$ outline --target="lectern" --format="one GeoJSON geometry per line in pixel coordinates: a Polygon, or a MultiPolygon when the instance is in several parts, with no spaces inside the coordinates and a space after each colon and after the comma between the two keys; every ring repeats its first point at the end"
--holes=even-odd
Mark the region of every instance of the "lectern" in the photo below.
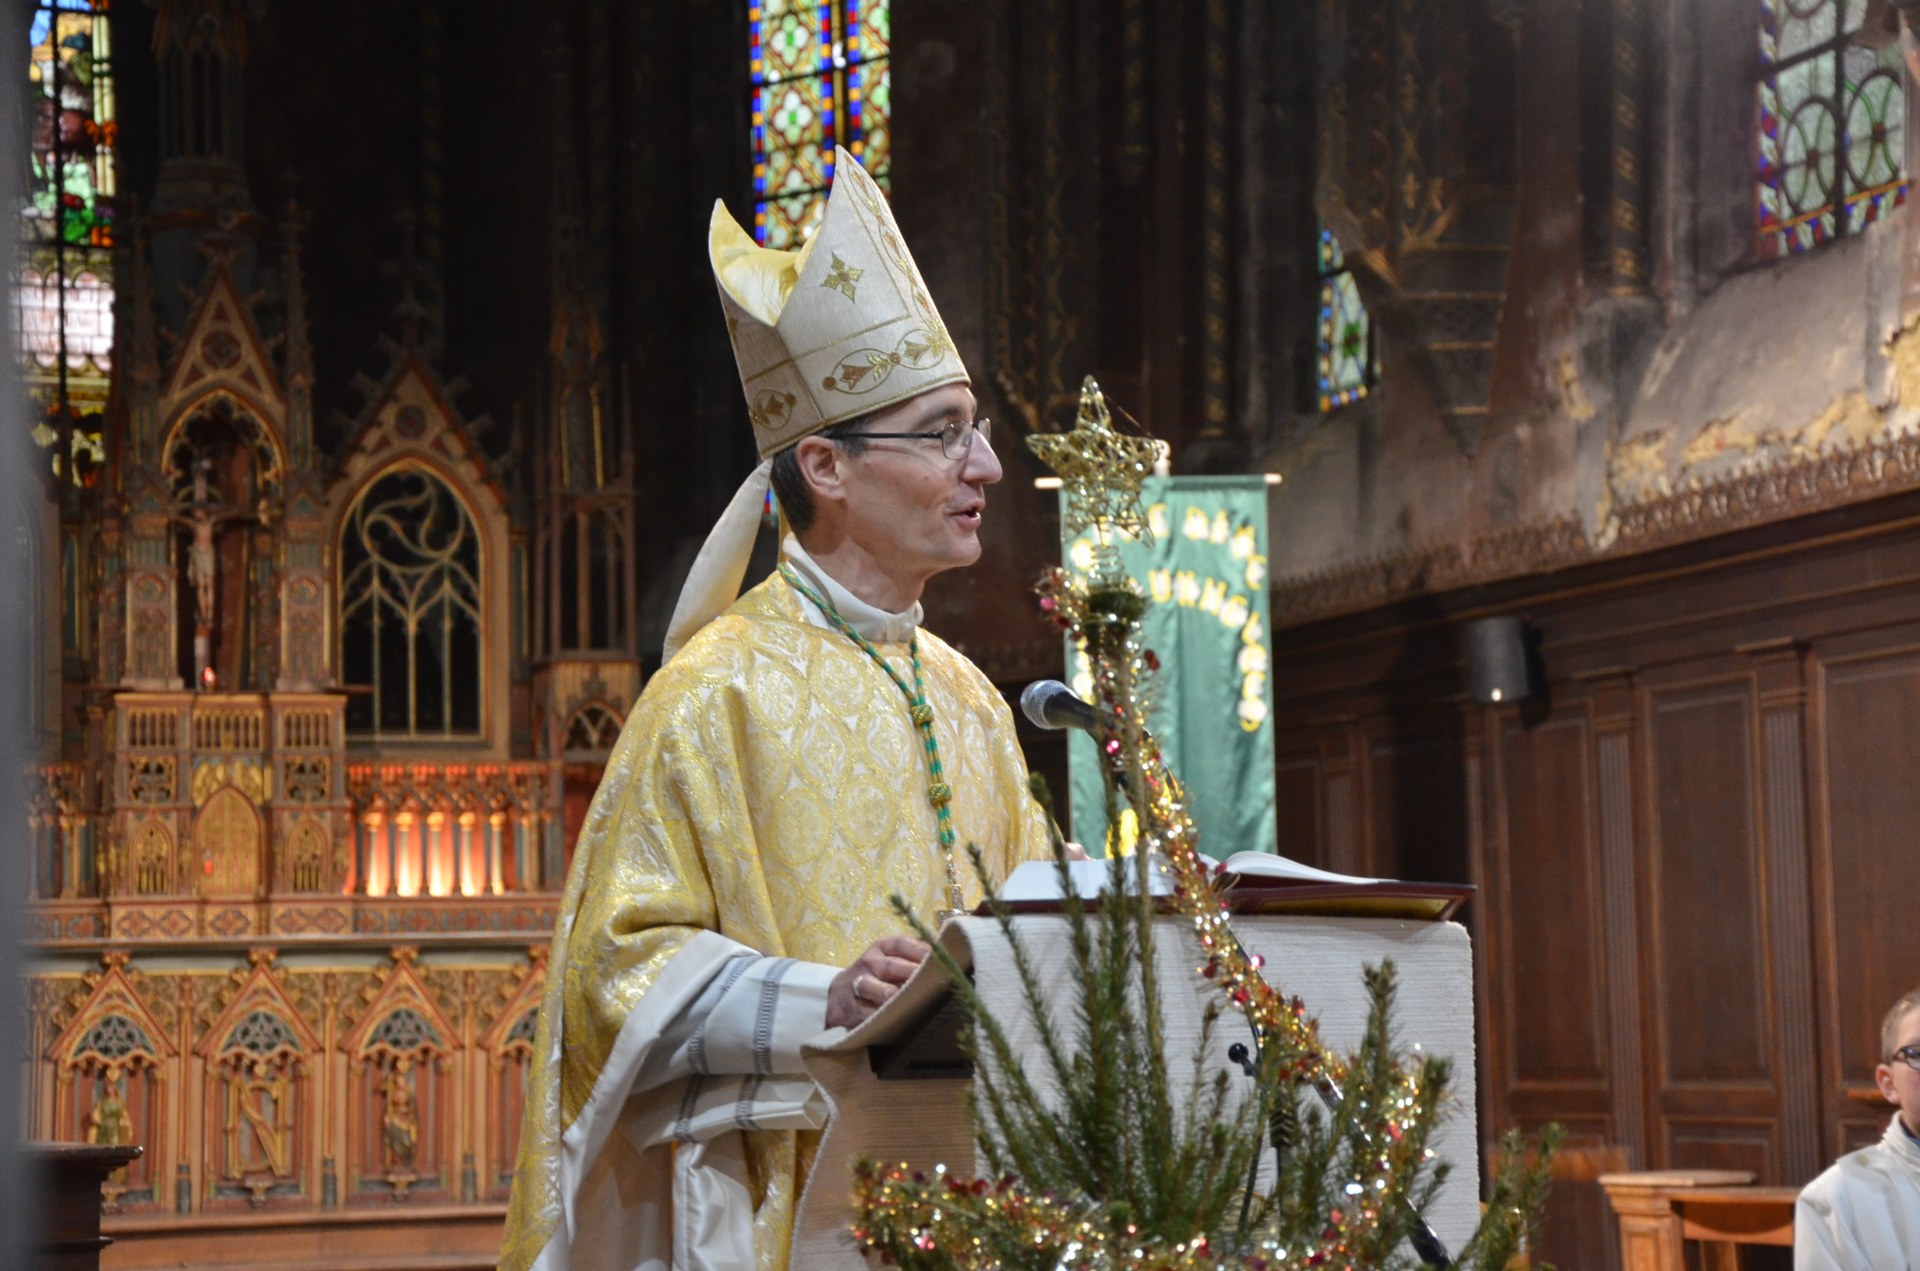
{"type": "MultiPolygon", "coordinates": [[[[1264,957],[1266,978],[1280,991],[1303,998],[1329,1045],[1342,1054],[1359,1046],[1370,1006],[1362,968],[1391,959],[1399,979],[1393,1031],[1397,1045],[1453,1060],[1452,1096],[1430,1145],[1452,1171],[1424,1216],[1449,1249],[1461,1249],[1477,1225],[1479,1200],[1471,949],[1466,931],[1452,922],[1408,918],[1240,915],[1233,924],[1243,946],[1264,957]]],[[[865,1271],[850,1234],[852,1165],[863,1156],[928,1170],[941,1163],[962,1176],[975,1172],[975,1156],[966,1098],[972,1076],[951,1045],[956,1016],[942,968],[930,959],[889,1003],[856,1029],[827,1032],[806,1053],[809,1072],[826,1095],[830,1119],[796,1218],[792,1265],[819,1271],[865,1271]]],[[[1023,998],[1008,939],[994,918],[964,917],[948,922],[939,935],[998,1016],[1029,1076],[1044,1093],[1052,1078],[1023,998]]],[[[1162,994],[1170,1074],[1190,1075],[1210,989],[1196,972],[1201,956],[1188,919],[1169,915],[1156,919],[1154,949],[1162,994]]],[[[1015,918],[1013,930],[1039,969],[1071,966],[1068,921],[1057,914],[1025,913],[1015,918]]],[[[1215,1024],[1205,1071],[1240,1070],[1227,1056],[1229,1046],[1250,1039],[1244,1020],[1230,1009],[1215,1024]]],[[[1070,1038],[1072,1012],[1063,974],[1057,1029],[1070,1038]]]]}

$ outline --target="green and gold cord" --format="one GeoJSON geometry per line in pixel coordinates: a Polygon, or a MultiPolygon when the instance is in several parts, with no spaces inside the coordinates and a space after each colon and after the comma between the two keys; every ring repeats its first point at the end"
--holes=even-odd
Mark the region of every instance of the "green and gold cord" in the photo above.
{"type": "Polygon", "coordinates": [[[943,853],[948,905],[937,914],[940,922],[966,912],[955,856],[956,835],[951,811],[952,789],[946,781],[933,728],[934,710],[927,700],[916,631],[908,642],[913,682],[912,688],[865,637],[853,628],[826,599],[807,586],[786,561],[779,565],[781,576],[803,597],[815,605],[835,629],[849,638],[883,670],[905,698],[911,720],[921,735],[929,780],[928,799],[936,814],[939,843],[943,853]]]}

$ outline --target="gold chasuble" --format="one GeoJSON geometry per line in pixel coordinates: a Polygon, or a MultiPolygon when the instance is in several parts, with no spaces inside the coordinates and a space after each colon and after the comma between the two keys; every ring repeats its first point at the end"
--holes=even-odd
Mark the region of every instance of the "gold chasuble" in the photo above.
{"type": "MultiPolygon", "coordinates": [[[[810,607],[776,573],[703,628],[651,681],[626,726],[580,834],[554,938],[502,1264],[506,1269],[785,1269],[794,1211],[821,1122],[818,1096],[790,1055],[824,1027],[824,984],[880,937],[907,931],[889,903],[899,893],[930,926],[948,902],[923,743],[897,687],[849,638],[812,622],[810,607]]],[[[1008,708],[984,674],[942,641],[920,633],[921,663],[961,851],[977,842],[996,878],[1048,848],[1008,708]]],[[[906,644],[876,645],[897,671],[910,676],[906,644]]],[[[964,855],[960,871],[970,906],[980,898],[964,855]]]]}

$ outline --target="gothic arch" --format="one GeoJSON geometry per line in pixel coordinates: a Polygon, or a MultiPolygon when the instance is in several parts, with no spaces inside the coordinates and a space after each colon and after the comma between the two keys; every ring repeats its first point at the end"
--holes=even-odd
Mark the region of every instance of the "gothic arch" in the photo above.
{"type": "Polygon", "coordinates": [[[230,409],[235,419],[249,421],[254,425],[254,436],[249,439],[255,447],[262,483],[278,485],[289,468],[286,449],[275,422],[281,409],[268,401],[228,384],[215,384],[198,391],[170,410],[162,432],[163,440],[160,450],[163,466],[169,466],[173,450],[181,440],[181,434],[194,420],[214,414],[223,406],[230,409]]]}
{"type": "Polygon", "coordinates": [[[136,893],[142,895],[162,895],[172,893],[175,874],[174,864],[173,836],[166,825],[156,817],[150,817],[143,824],[133,842],[130,864],[136,893]]]}
{"type": "Polygon", "coordinates": [[[422,456],[407,456],[367,474],[343,501],[333,527],[339,669],[342,683],[372,686],[373,694],[349,699],[348,734],[387,741],[480,740],[487,734],[489,712],[499,694],[487,636],[501,600],[493,586],[494,564],[501,556],[471,495],[453,473],[422,456]],[[471,699],[465,696],[469,683],[478,687],[471,699]],[[388,622],[404,626],[398,637],[388,622]]]}
{"type": "Polygon", "coordinates": [[[574,757],[603,759],[612,749],[624,724],[622,714],[603,701],[591,700],[578,705],[568,717],[561,739],[561,750],[569,759],[574,757]]]}
{"type": "MultiPolygon", "coordinates": [[[[507,700],[513,655],[512,520],[506,495],[493,476],[489,461],[471,437],[471,426],[454,407],[436,374],[413,351],[402,349],[354,422],[355,434],[327,496],[328,536],[336,551],[334,615],[345,615],[352,599],[336,582],[344,573],[338,550],[350,517],[375,486],[395,473],[416,472],[441,482],[470,520],[477,534],[479,557],[475,563],[482,627],[479,662],[470,677],[481,686],[479,727],[450,734],[443,732],[408,743],[423,751],[435,743],[469,760],[485,755],[505,760],[511,751],[507,700]]],[[[332,654],[342,653],[341,625],[336,622],[332,654]]],[[[354,679],[343,664],[336,668],[340,682],[354,679]]],[[[385,731],[379,740],[388,745],[402,740],[385,731]]],[[[354,729],[363,738],[372,734],[354,729]]]]}
{"type": "Polygon", "coordinates": [[[260,893],[263,836],[261,820],[253,804],[236,788],[228,784],[215,792],[197,814],[194,830],[194,847],[203,869],[199,890],[203,896],[250,897],[260,893]]]}
{"type": "Polygon", "coordinates": [[[330,837],[315,817],[307,816],[299,821],[288,840],[286,878],[294,892],[319,892],[329,890],[328,863],[332,854],[330,837]]]}

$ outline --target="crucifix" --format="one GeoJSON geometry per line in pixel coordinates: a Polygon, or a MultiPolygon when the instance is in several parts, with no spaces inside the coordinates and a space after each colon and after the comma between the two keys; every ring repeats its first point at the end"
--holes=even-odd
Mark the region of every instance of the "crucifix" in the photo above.
{"type": "Polygon", "coordinates": [[[187,527],[192,538],[188,550],[187,573],[195,595],[194,664],[195,685],[203,689],[212,687],[212,635],[216,619],[218,559],[215,541],[216,530],[222,523],[246,516],[248,512],[216,500],[210,481],[211,460],[203,456],[193,462],[191,487],[174,519],[187,527]]]}

